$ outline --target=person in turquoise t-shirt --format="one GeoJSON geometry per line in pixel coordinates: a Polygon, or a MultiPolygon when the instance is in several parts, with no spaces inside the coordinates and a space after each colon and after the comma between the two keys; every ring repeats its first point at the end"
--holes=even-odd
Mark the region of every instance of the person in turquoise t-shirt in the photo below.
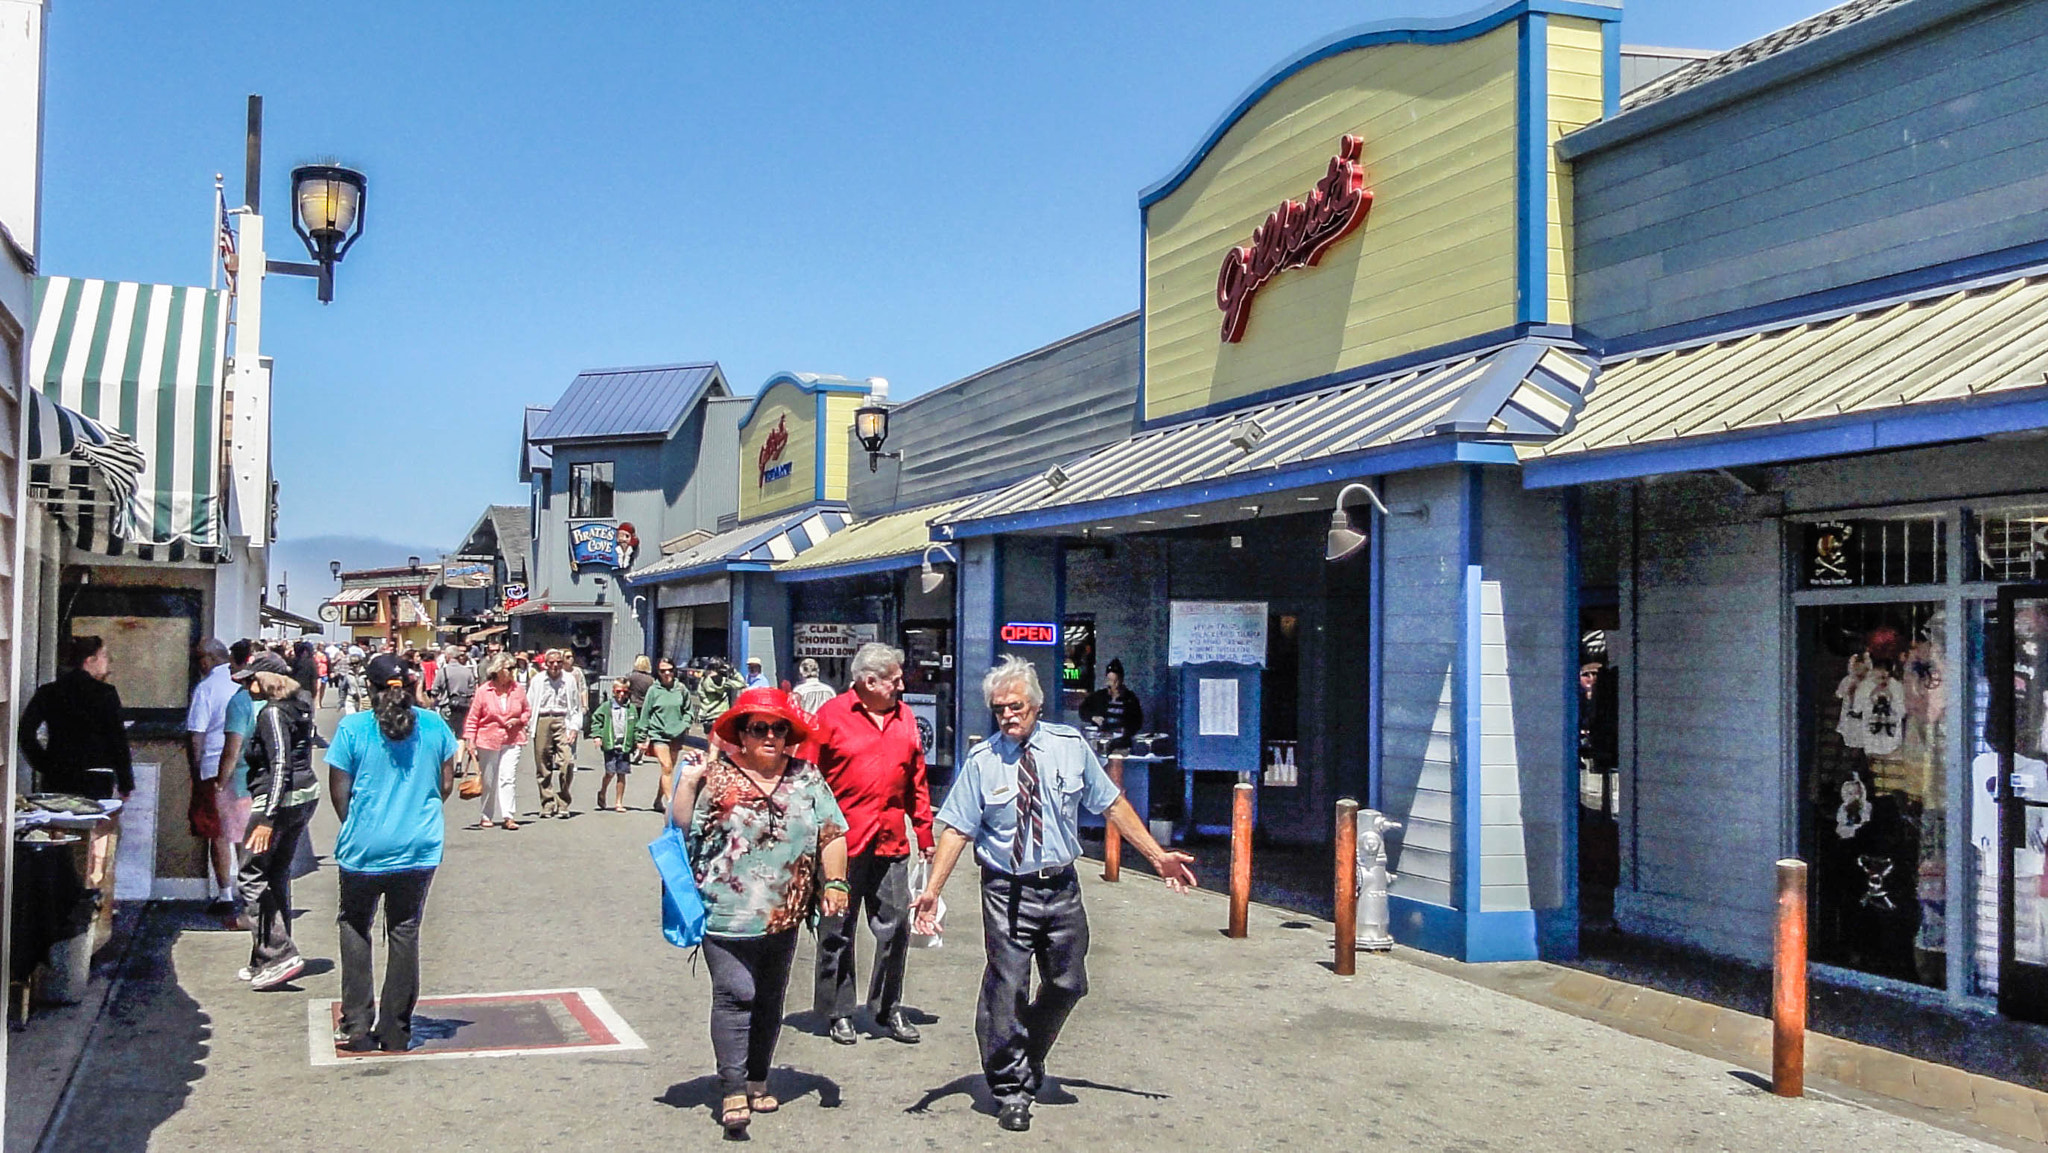
{"type": "Polygon", "coordinates": [[[366,672],[372,708],[341,719],[326,754],[330,796],[342,821],[334,852],[339,871],[339,915],[343,1013],[334,1037],[338,1050],[402,1052],[410,1047],[412,1011],[419,995],[418,934],[428,890],[443,852],[442,804],[453,790],[457,739],[440,716],[415,704],[416,674],[392,653],[375,656],[366,672]],[[386,925],[387,964],[379,1013],[371,992],[373,976],[370,930],[381,901],[386,925]]]}

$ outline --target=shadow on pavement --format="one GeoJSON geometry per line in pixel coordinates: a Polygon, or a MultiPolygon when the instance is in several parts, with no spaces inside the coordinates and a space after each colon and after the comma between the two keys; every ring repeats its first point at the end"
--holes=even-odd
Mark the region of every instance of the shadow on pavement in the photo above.
{"type": "MultiPolygon", "coordinates": [[[[994,1117],[999,1111],[999,1104],[990,1091],[982,1074],[966,1074],[938,1087],[926,1090],[923,1096],[903,1111],[910,1114],[924,1114],[940,1101],[957,1096],[969,1096],[973,1112],[994,1117]]],[[[1038,1105],[1076,1105],[1080,1101],[1070,1090],[1075,1089],[1122,1094],[1149,1100],[1165,1100],[1169,1094],[1100,1083],[1088,1079],[1049,1075],[1045,1079],[1036,1098],[1038,1105]]]]}
{"type": "Polygon", "coordinates": [[[41,1144],[38,1153],[144,1153],[156,1128],[182,1109],[194,1083],[203,1076],[212,1033],[210,1019],[179,983],[171,952],[181,932],[213,927],[200,904],[163,902],[150,905],[119,973],[121,984],[112,997],[41,1144]]]}
{"type": "MultiPolygon", "coordinates": [[[[768,1091],[780,1100],[784,1108],[815,1093],[820,1108],[837,1109],[842,1103],[842,1092],[837,1082],[825,1077],[783,1066],[771,1070],[768,1080],[768,1091]]],[[[716,1122],[723,1093],[719,1076],[712,1074],[671,1085],[665,1093],[655,1099],[657,1103],[681,1110],[702,1110],[711,1121],[716,1122]]]]}

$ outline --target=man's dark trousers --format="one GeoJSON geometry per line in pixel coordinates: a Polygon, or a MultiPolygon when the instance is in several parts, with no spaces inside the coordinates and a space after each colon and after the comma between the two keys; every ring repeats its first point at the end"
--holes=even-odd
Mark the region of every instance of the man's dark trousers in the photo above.
{"type": "Polygon", "coordinates": [[[849,900],[845,915],[821,917],[818,932],[814,1009],[830,1018],[851,1017],[854,1007],[857,929],[862,907],[866,908],[868,925],[877,942],[868,991],[868,1003],[879,1023],[899,1008],[909,947],[908,856],[882,857],[866,851],[849,859],[849,900]]]}
{"type": "Polygon", "coordinates": [[[1042,1086],[1044,1061],[1072,1009],[1087,992],[1085,957],[1090,937],[1077,874],[1071,866],[1050,877],[1017,877],[983,868],[981,891],[987,961],[976,1017],[976,1031],[989,1090],[999,1102],[1031,1100],[1042,1086]],[[1034,960],[1041,976],[1036,998],[1031,997],[1030,977],[1034,960]]]}
{"type": "Polygon", "coordinates": [[[387,873],[339,872],[339,915],[342,980],[342,1029],[348,1037],[373,1036],[385,1051],[403,1051],[409,1046],[413,1011],[417,1001],[419,984],[418,937],[425,901],[435,872],[433,868],[387,873]],[[381,1004],[372,1002],[373,973],[371,928],[380,899],[384,907],[387,953],[381,1004]]]}

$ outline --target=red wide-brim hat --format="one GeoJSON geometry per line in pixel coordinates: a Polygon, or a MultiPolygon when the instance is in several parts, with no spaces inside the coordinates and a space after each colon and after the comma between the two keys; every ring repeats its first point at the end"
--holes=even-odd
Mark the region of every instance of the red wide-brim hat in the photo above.
{"type": "Polygon", "coordinates": [[[791,700],[787,693],[777,688],[765,686],[744,690],[732,706],[712,723],[712,735],[732,748],[740,747],[742,726],[747,716],[762,715],[786,720],[792,729],[787,744],[792,746],[804,743],[812,736],[813,723],[791,700]]]}

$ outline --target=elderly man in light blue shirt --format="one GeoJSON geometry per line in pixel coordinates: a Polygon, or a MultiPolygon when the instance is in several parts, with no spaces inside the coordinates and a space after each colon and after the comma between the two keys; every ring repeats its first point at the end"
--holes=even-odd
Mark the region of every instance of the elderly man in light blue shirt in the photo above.
{"type": "Polygon", "coordinates": [[[982,908],[987,961],[975,1023],[988,1086],[1000,1103],[998,1122],[1007,1131],[1029,1130],[1031,1104],[1044,1081],[1044,1060],[1072,1009],[1087,990],[1085,963],[1089,931],[1073,861],[1079,856],[1078,821],[1081,807],[1103,814],[1177,893],[1196,884],[1189,854],[1164,850],[1107,774],[1084,738],[1072,727],[1038,721],[1044,695],[1033,665],[1009,656],[983,679],[983,692],[1000,732],[969,752],[937,817],[942,829],[928,885],[912,906],[921,931],[934,933],[938,896],[965,846],[971,841],[982,872],[982,908]],[[1035,960],[1042,978],[1035,998],[1031,995],[1030,972],[1035,960]]]}

